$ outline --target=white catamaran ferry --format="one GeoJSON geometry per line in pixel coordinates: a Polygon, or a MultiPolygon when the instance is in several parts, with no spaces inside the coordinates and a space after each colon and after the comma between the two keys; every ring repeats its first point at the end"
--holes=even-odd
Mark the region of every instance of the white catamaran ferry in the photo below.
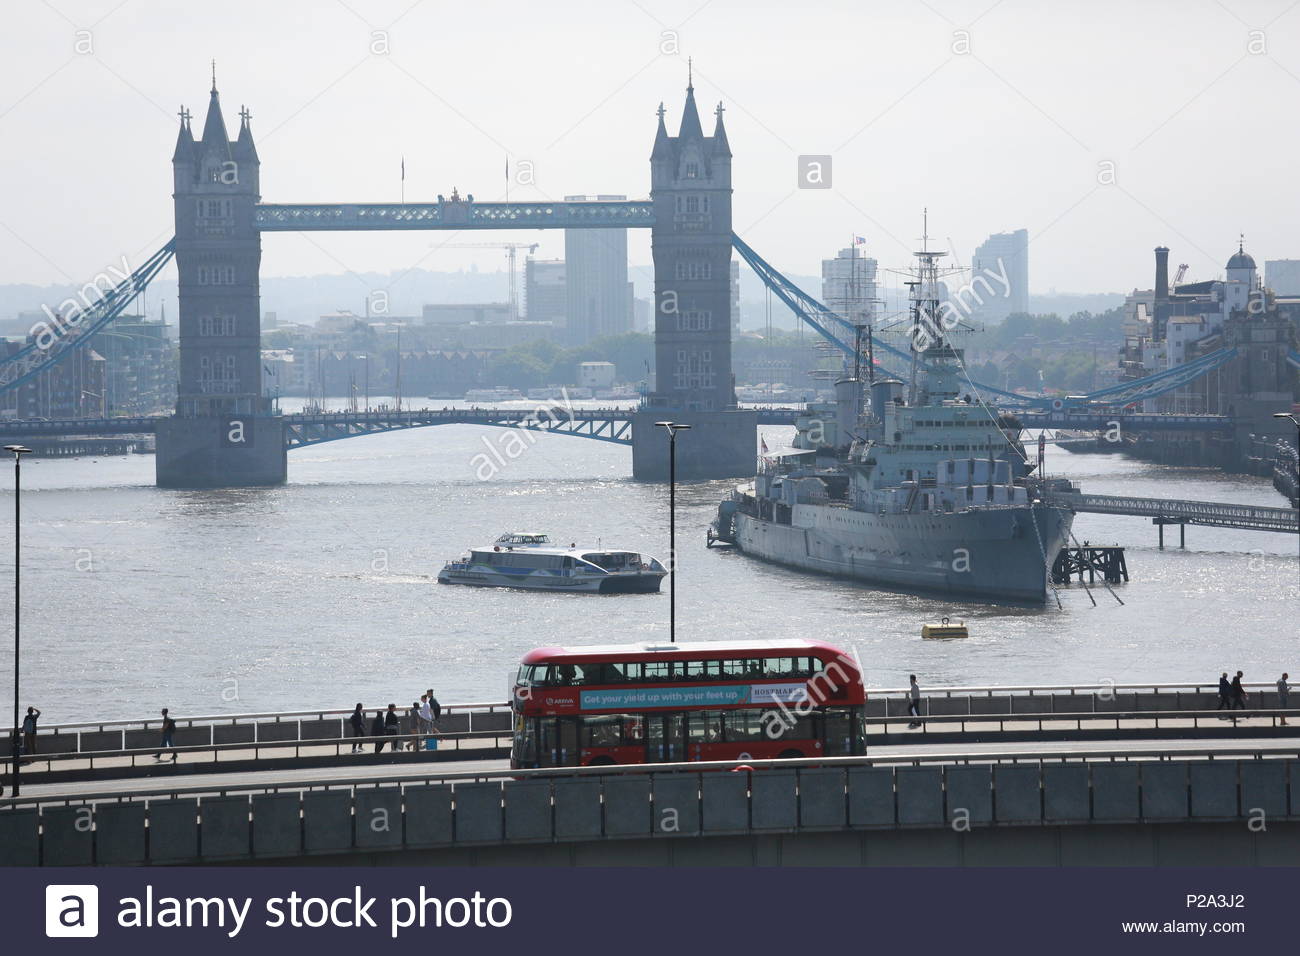
{"type": "Polygon", "coordinates": [[[667,570],[657,559],[637,552],[557,546],[544,534],[514,532],[501,535],[493,545],[472,549],[458,559],[447,562],[437,577],[438,583],[603,593],[649,593],[658,591],[667,570]]]}

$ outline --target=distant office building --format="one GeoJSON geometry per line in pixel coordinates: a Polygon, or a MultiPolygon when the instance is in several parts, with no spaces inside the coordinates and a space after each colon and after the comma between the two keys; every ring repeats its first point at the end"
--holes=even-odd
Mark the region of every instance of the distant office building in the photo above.
{"type": "Polygon", "coordinates": [[[1142,290],[1134,289],[1125,299],[1123,307],[1124,314],[1123,333],[1126,338],[1151,337],[1152,331],[1152,319],[1154,312],[1155,289],[1142,290]]]}
{"type": "Polygon", "coordinates": [[[151,321],[139,316],[123,316],[93,338],[92,347],[106,359],[105,406],[107,416],[124,415],[130,416],[154,414],[167,411],[175,405],[177,376],[175,347],[168,328],[162,321],[151,321]]]}
{"type": "Polygon", "coordinates": [[[615,383],[616,367],[613,363],[605,362],[581,362],[578,367],[578,386],[595,389],[608,389],[615,383]]]}
{"type": "Polygon", "coordinates": [[[633,304],[633,331],[640,333],[648,333],[652,331],[653,308],[653,301],[649,299],[636,298],[633,304]]]}
{"type": "Polygon", "coordinates": [[[307,375],[306,370],[310,362],[303,360],[307,357],[297,355],[293,349],[263,349],[261,353],[262,359],[262,393],[273,401],[285,395],[301,395],[306,393],[307,385],[307,375]]]}
{"type": "Polygon", "coordinates": [[[1293,297],[1300,296],[1300,259],[1265,260],[1265,270],[1264,285],[1280,297],[1293,297]]]}
{"type": "Polygon", "coordinates": [[[530,321],[546,321],[562,327],[566,319],[567,302],[566,295],[566,266],[564,260],[540,260],[530,257],[525,261],[525,318],[530,321]]]}
{"type": "MultiPolygon", "coordinates": [[[[628,294],[627,241],[626,229],[565,229],[566,314],[567,336],[571,343],[580,345],[603,336],[624,334],[632,328],[632,311],[628,294]]],[[[626,200],[623,195],[599,195],[594,197],[582,196],[565,196],[565,202],[626,200]]]]}
{"type": "MultiPolygon", "coordinates": [[[[825,305],[854,325],[871,326],[874,320],[877,291],[877,260],[863,256],[857,247],[841,249],[835,258],[822,260],[822,300],[825,305]]],[[[733,308],[738,310],[738,295],[735,295],[733,308]]],[[[733,268],[738,268],[738,264],[733,262],[733,268]]],[[[738,270],[735,274],[738,284],[738,270]]]]}
{"type": "Polygon", "coordinates": [[[509,303],[473,303],[469,304],[427,304],[422,307],[422,318],[425,325],[432,325],[504,324],[512,321],[511,307],[509,303]]]}
{"type": "MultiPolygon", "coordinates": [[[[107,362],[94,348],[87,346],[72,350],[66,358],[20,386],[5,393],[0,411],[7,418],[51,420],[106,417],[107,362]]],[[[29,343],[16,341],[2,341],[0,345],[0,357],[7,357],[17,353],[29,343]]]]}
{"type": "Polygon", "coordinates": [[[1011,232],[994,234],[977,248],[972,258],[971,280],[983,275],[995,294],[990,297],[981,285],[976,287],[985,301],[977,310],[981,318],[999,320],[1011,314],[1028,312],[1028,233],[1024,228],[1011,232]],[[1004,278],[1009,290],[1003,283],[1004,278]]]}

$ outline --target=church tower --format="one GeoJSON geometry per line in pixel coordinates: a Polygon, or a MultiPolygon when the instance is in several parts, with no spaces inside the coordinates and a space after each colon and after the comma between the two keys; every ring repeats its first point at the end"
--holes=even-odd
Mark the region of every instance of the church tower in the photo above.
{"type": "Polygon", "coordinates": [[[269,411],[261,390],[259,278],[261,245],[253,214],[259,198],[259,160],[254,146],[248,111],[240,109],[240,129],[234,141],[228,138],[214,77],[201,137],[195,140],[185,109],[173,157],[175,225],[179,296],[179,344],[180,360],[177,412],[179,416],[254,415],[269,411]]]}
{"type": "Polygon", "coordinates": [[[178,275],[179,323],[178,399],[175,416],[158,423],[155,479],[160,487],[193,488],[282,484],[288,471],[283,420],[270,414],[269,402],[262,395],[259,284],[261,244],[254,217],[260,194],[260,163],[253,141],[248,111],[241,109],[238,135],[230,140],[222,113],[214,74],[207,112],[200,137],[193,135],[189,111],[182,108],[180,129],[172,159],[175,230],[175,258],[178,275]]]}
{"type": "Polygon", "coordinates": [[[688,87],[678,136],[668,136],[661,103],[657,133],[651,157],[651,194],[655,218],[651,239],[655,276],[656,385],[649,404],[667,411],[720,411],[736,406],[731,364],[730,277],[732,222],[731,154],[723,122],[723,106],[718,104],[713,136],[703,135],[692,82],[688,87]]]}

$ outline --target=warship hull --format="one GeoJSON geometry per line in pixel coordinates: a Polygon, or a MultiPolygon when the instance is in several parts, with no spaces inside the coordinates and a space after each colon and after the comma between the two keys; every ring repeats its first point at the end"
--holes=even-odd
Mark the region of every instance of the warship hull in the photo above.
{"type": "Polygon", "coordinates": [[[984,508],[952,513],[876,514],[823,504],[798,504],[777,520],[758,516],[741,507],[732,512],[730,541],[743,553],[775,563],[905,591],[970,599],[987,603],[1041,604],[1046,601],[1048,570],[1068,537],[1074,514],[1064,509],[1042,505],[984,508]]]}

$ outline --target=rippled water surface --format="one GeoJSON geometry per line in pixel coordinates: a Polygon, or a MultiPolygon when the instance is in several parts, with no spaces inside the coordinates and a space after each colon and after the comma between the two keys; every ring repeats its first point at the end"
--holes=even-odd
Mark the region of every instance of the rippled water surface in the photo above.
{"type": "MultiPolygon", "coordinates": [[[[509,530],[537,530],[559,539],[667,554],[666,488],[631,481],[631,449],[599,442],[545,435],[488,481],[477,480],[474,456],[505,440],[505,431],[445,425],[310,447],[290,453],[290,484],[277,489],[188,492],[155,489],[152,457],[28,461],[23,468],[23,702],[42,706],[47,722],[139,716],[166,705],[182,715],[406,702],[432,684],[443,701],[501,700],[518,656],[538,644],[623,641],[667,635],[668,595],[591,596],[438,586],[434,576],[444,560],[509,530]]],[[[804,634],[859,648],[870,684],[897,686],[913,671],[928,685],[1214,680],[1221,670],[1242,668],[1250,681],[1300,673],[1297,540],[1292,536],[1190,527],[1187,548],[1156,548],[1156,529],[1142,519],[1081,514],[1074,525],[1079,540],[1125,544],[1132,582],[1114,589],[1123,605],[1103,589],[1062,588],[1060,609],[978,607],[898,594],[792,571],[705,546],[705,529],[730,482],[679,485],[678,639],[804,634]],[[944,615],[970,620],[971,638],[961,642],[922,641],[920,625],[944,615]]],[[[1285,501],[1262,479],[1051,450],[1048,471],[1070,475],[1095,492],[1282,505],[1285,501]]],[[[4,601],[0,682],[9,697],[12,608],[4,601]]],[[[12,541],[12,477],[0,471],[4,489],[2,541],[12,541]]],[[[0,580],[11,581],[13,556],[5,545],[0,580]]],[[[767,441],[788,440],[790,429],[772,428],[767,441]]]]}

